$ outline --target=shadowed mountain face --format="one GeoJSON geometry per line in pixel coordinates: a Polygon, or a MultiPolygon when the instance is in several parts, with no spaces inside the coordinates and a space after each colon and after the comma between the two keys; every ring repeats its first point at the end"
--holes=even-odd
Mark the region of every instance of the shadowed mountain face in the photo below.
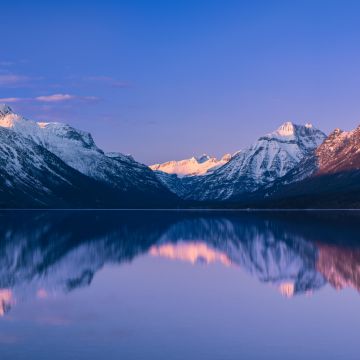
{"type": "Polygon", "coordinates": [[[360,261],[360,245],[357,225],[360,214],[320,213],[257,213],[143,212],[8,212],[2,214],[0,226],[0,312],[5,313],[15,301],[52,292],[68,292],[84,286],[90,286],[95,273],[107,264],[119,265],[134,261],[140,254],[199,264],[217,263],[244,270],[262,282],[273,284],[285,295],[290,296],[318,290],[327,283],[336,288],[350,287],[360,289],[359,271],[360,261]]]}

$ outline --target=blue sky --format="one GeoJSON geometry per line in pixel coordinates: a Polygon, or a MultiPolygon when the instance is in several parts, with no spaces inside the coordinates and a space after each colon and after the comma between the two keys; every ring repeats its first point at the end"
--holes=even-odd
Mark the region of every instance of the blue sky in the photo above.
{"type": "Polygon", "coordinates": [[[98,145],[108,150],[133,154],[138,160],[149,164],[174,159],[179,159],[206,152],[217,156],[238,150],[251,143],[259,136],[276,128],[282,123],[289,120],[299,123],[310,122],[327,132],[337,127],[351,129],[359,125],[360,111],[360,23],[358,18],[360,2],[348,0],[303,0],[283,1],[279,0],[217,1],[188,0],[68,1],[19,1],[1,3],[0,98],[8,98],[11,106],[25,116],[39,120],[63,121],[92,133],[98,145]]]}

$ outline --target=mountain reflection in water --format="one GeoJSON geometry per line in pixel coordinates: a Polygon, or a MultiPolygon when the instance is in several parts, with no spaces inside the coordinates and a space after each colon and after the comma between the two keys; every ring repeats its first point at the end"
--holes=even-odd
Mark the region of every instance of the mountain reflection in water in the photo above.
{"type": "Polygon", "coordinates": [[[216,263],[245,270],[261,282],[273,284],[285,297],[317,291],[327,284],[337,289],[348,287],[360,290],[360,241],[357,226],[360,217],[357,213],[325,212],[258,213],[238,212],[166,212],[156,211],[132,212],[117,211],[32,212],[2,212],[0,228],[0,316],[4,315],[15,303],[24,301],[29,297],[45,298],[56,292],[68,292],[81,287],[90,286],[95,273],[106,264],[121,264],[130,262],[140,255],[147,254],[155,258],[162,257],[169,259],[204,264],[216,263]]]}

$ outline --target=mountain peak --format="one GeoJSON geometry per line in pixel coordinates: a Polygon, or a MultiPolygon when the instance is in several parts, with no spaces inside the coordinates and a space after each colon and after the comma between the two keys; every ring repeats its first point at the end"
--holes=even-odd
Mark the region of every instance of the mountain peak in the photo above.
{"type": "Polygon", "coordinates": [[[223,161],[227,162],[231,160],[232,156],[230,153],[226,153],[228,154],[224,154],[221,159],[223,161]]]}
{"type": "Polygon", "coordinates": [[[310,123],[306,123],[305,125],[299,125],[289,121],[284,123],[275,131],[269,134],[271,138],[272,137],[280,137],[305,138],[309,137],[318,136],[322,138],[323,141],[326,135],[322,132],[316,128],[310,123]]]}
{"type": "Polygon", "coordinates": [[[203,154],[200,156],[195,158],[198,163],[200,164],[205,162],[209,160],[210,158],[210,156],[204,153],[205,154],[203,154]]]}
{"type": "Polygon", "coordinates": [[[334,129],[331,133],[330,133],[328,138],[333,138],[338,136],[343,133],[345,132],[339,128],[334,129]]]}
{"type": "Polygon", "coordinates": [[[13,111],[8,105],[4,104],[0,104],[0,116],[7,116],[5,115],[12,114],[13,112],[13,111]]]}
{"type": "Polygon", "coordinates": [[[277,129],[276,133],[281,136],[289,136],[294,135],[295,129],[295,125],[291,122],[289,121],[284,123],[277,129]]]}

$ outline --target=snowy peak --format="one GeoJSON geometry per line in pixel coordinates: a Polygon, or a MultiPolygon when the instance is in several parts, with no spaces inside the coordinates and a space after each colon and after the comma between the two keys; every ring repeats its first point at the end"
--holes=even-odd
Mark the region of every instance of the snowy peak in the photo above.
{"type": "Polygon", "coordinates": [[[3,104],[0,104],[0,126],[3,127],[10,128],[14,126],[15,122],[19,120],[22,117],[20,117],[14,113],[12,109],[7,105],[3,104]]]}
{"type": "Polygon", "coordinates": [[[65,147],[69,145],[66,142],[74,144],[76,143],[80,146],[97,151],[101,151],[96,146],[90,133],[76,129],[67,124],[55,122],[38,122],[27,119],[13,112],[6,104],[3,108],[2,116],[0,116],[0,127],[10,128],[17,133],[25,137],[34,141],[39,145],[43,146],[54,153],[54,147],[59,147],[66,153],[65,147]]]}
{"type": "MultiPolygon", "coordinates": [[[[272,179],[283,176],[302,159],[317,148],[324,140],[326,136],[323,132],[315,128],[310,124],[302,125],[298,125],[291,122],[286,122],[280,126],[277,130],[263,137],[261,137],[249,148],[239,152],[237,158],[241,159],[239,164],[244,171],[251,171],[251,177],[263,180],[271,174],[272,179]]],[[[230,163],[235,161],[234,157],[230,163]]]]}
{"type": "Polygon", "coordinates": [[[160,164],[155,164],[150,166],[151,169],[155,171],[160,171],[164,172],[168,174],[175,174],[180,177],[189,176],[199,176],[208,174],[225,164],[231,159],[231,154],[226,154],[219,160],[206,154],[200,155],[202,156],[176,161],[171,161],[160,164]]]}
{"type": "Polygon", "coordinates": [[[295,134],[295,127],[293,123],[291,122],[286,122],[280,126],[276,131],[275,133],[279,135],[280,136],[291,136],[295,134]]]}
{"type": "Polygon", "coordinates": [[[205,162],[211,159],[211,157],[209,155],[205,154],[202,155],[198,157],[195,157],[195,160],[200,164],[205,162]]]}
{"type": "Polygon", "coordinates": [[[325,139],[326,135],[321,131],[313,127],[312,123],[306,123],[305,125],[301,125],[295,124],[291,122],[286,122],[280,126],[277,130],[265,136],[265,137],[278,139],[285,140],[300,140],[301,142],[303,138],[305,142],[309,143],[308,140],[312,140],[316,146],[320,145],[323,140],[325,139]]]}
{"type": "Polygon", "coordinates": [[[0,104],[0,117],[8,115],[13,113],[12,109],[9,106],[5,104],[0,104]]]}
{"type": "Polygon", "coordinates": [[[231,160],[232,156],[230,153],[226,153],[228,154],[223,155],[221,159],[222,161],[227,162],[231,160]]]}
{"type": "Polygon", "coordinates": [[[36,124],[43,136],[48,138],[48,141],[51,141],[55,138],[67,139],[69,141],[78,143],[82,146],[88,149],[92,149],[96,151],[99,151],[95,143],[91,134],[85,131],[80,130],[76,129],[69,125],[61,123],[53,122],[48,123],[42,122],[37,122],[36,124]]]}
{"type": "Polygon", "coordinates": [[[293,123],[289,121],[282,124],[275,132],[276,133],[281,136],[289,136],[296,135],[299,131],[299,129],[301,133],[302,128],[309,129],[313,129],[313,125],[311,123],[307,123],[304,125],[298,125],[293,123]]]}

